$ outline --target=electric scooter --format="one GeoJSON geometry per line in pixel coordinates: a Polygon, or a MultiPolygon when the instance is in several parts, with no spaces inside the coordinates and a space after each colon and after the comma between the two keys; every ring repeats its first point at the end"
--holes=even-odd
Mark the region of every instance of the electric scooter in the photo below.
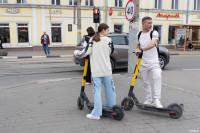
{"type": "Polygon", "coordinates": [[[140,65],[143,53],[142,53],[138,56],[138,60],[135,68],[134,74],[133,76],[131,85],[129,90],[128,97],[126,97],[122,100],[121,105],[122,106],[124,106],[125,110],[131,110],[133,108],[134,104],[136,105],[138,109],[149,111],[162,113],[169,114],[172,118],[177,119],[181,117],[183,112],[183,104],[179,104],[175,103],[170,104],[168,107],[160,108],[156,108],[155,106],[146,104],[140,103],[136,97],[133,91],[136,79],[137,79],[137,75],[139,70],[140,65]]]}
{"type": "MultiPolygon", "coordinates": [[[[84,108],[84,103],[85,101],[85,105],[89,108],[87,109],[93,110],[94,106],[94,103],[91,103],[88,98],[85,92],[84,93],[85,88],[85,84],[86,78],[85,78],[87,73],[88,63],[88,59],[85,59],[85,63],[83,75],[82,84],[81,88],[80,95],[77,100],[77,104],[80,111],[81,110],[84,108]]],[[[111,117],[115,119],[116,120],[122,120],[124,116],[124,112],[123,107],[122,107],[118,105],[115,105],[111,108],[106,106],[102,106],[102,115],[105,116],[111,117]]]]}

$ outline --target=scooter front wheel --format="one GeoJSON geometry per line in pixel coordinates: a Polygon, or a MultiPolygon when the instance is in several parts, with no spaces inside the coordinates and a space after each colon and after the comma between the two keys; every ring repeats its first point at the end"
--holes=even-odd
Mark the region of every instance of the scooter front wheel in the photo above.
{"type": "Polygon", "coordinates": [[[125,109],[126,110],[128,111],[132,109],[134,105],[134,101],[130,98],[129,97],[125,97],[122,101],[121,103],[121,107],[122,105],[125,109]]]}
{"type": "Polygon", "coordinates": [[[183,111],[182,107],[178,104],[171,104],[171,106],[170,104],[168,108],[172,111],[169,112],[169,114],[172,118],[177,119],[181,117],[183,112],[183,111]]]}
{"type": "Polygon", "coordinates": [[[84,101],[82,97],[81,99],[80,95],[77,100],[77,105],[80,111],[81,110],[82,110],[84,106],[84,101]]]}
{"type": "Polygon", "coordinates": [[[123,119],[124,115],[124,113],[123,109],[119,106],[114,106],[113,109],[113,117],[115,120],[119,120],[119,121],[123,119]]]}

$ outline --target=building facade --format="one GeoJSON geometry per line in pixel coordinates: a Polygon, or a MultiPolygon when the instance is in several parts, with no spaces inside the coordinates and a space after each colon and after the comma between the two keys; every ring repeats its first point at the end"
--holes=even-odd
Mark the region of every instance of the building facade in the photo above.
{"type": "MultiPolygon", "coordinates": [[[[4,43],[3,42],[4,47],[31,47],[35,46],[40,45],[40,38],[44,30],[50,35],[51,46],[75,46],[77,43],[77,12],[74,7],[77,7],[77,0],[0,0],[0,36],[2,36],[4,43]]],[[[121,0],[112,1],[106,0],[81,0],[81,36],[87,34],[85,29],[91,25],[95,29],[95,25],[93,22],[93,8],[96,7],[100,9],[101,18],[100,22],[108,23],[110,27],[110,31],[112,32],[116,31],[121,32],[128,32],[128,23],[124,16],[124,9],[126,5],[127,1],[121,0]],[[109,12],[111,6],[112,8],[112,16],[109,12]],[[104,8],[108,6],[109,8],[104,8]]]]}
{"type": "MultiPolygon", "coordinates": [[[[75,46],[77,43],[77,15],[73,15],[77,13],[74,7],[77,7],[77,0],[0,0],[0,35],[3,39],[3,43],[4,47],[10,48],[21,47],[27,47],[40,46],[40,39],[44,30],[49,34],[51,43],[50,47],[65,46],[75,46]]],[[[141,19],[145,16],[149,16],[153,18],[153,29],[158,31],[160,36],[160,43],[165,45],[170,44],[174,44],[175,28],[170,25],[175,24],[199,24],[200,20],[200,0],[140,0],[140,23],[141,25],[141,19]]],[[[110,32],[129,32],[129,23],[125,17],[125,10],[126,4],[129,0],[81,0],[81,36],[87,34],[85,29],[91,25],[94,29],[95,25],[93,22],[93,8],[96,7],[100,9],[101,18],[99,23],[107,23],[110,28],[110,32]]],[[[198,40],[199,38],[199,31],[195,32],[198,40]]],[[[140,30],[142,29],[140,25],[140,30]]]]}
{"type": "MultiPolygon", "coordinates": [[[[160,40],[159,43],[165,45],[169,44],[174,45],[175,41],[175,28],[170,25],[177,24],[200,24],[200,0],[140,0],[140,20],[141,22],[141,18],[145,16],[149,16],[153,18],[153,30],[157,30],[158,31],[160,40]]],[[[192,40],[195,40],[200,41],[200,34],[199,30],[195,30],[193,31],[192,32],[192,40]]]]}

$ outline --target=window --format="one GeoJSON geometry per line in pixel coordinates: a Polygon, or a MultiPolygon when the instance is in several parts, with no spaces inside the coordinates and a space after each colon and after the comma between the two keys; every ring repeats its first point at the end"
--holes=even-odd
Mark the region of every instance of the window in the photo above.
{"type": "Polygon", "coordinates": [[[111,38],[114,45],[127,45],[126,42],[125,37],[123,36],[110,36],[110,38],[111,38]]]}
{"type": "Polygon", "coordinates": [[[162,26],[160,25],[155,25],[152,27],[154,28],[152,29],[157,31],[159,36],[158,39],[159,39],[158,44],[160,44],[161,40],[162,26]]]}
{"type": "Polygon", "coordinates": [[[17,0],[17,3],[20,4],[26,4],[26,0],[17,0]]]}
{"type": "Polygon", "coordinates": [[[114,25],[114,32],[117,33],[122,33],[122,25],[114,25]]]}
{"type": "Polygon", "coordinates": [[[172,9],[178,9],[178,0],[172,0],[171,10],[172,9]]]}
{"type": "Polygon", "coordinates": [[[69,0],[69,5],[77,5],[78,1],[76,0],[69,0]]]}
{"type": "Polygon", "coordinates": [[[115,7],[123,7],[123,3],[121,2],[124,0],[115,0],[115,7]]]}
{"type": "Polygon", "coordinates": [[[28,24],[19,24],[17,25],[18,33],[18,43],[25,43],[29,42],[28,28],[28,24]]]}
{"type": "Polygon", "coordinates": [[[200,10],[200,0],[194,0],[194,10],[200,10]]]}
{"type": "Polygon", "coordinates": [[[60,5],[60,0],[51,0],[53,6],[54,5],[60,5]]]}
{"type": "Polygon", "coordinates": [[[93,6],[94,4],[93,0],[85,0],[85,6],[93,6]]]}
{"type": "Polygon", "coordinates": [[[162,9],[162,0],[155,0],[155,8],[158,9],[162,9]]]}
{"type": "Polygon", "coordinates": [[[168,39],[168,44],[175,44],[175,27],[173,26],[169,26],[168,39]]]}
{"type": "Polygon", "coordinates": [[[54,42],[60,43],[62,41],[61,34],[61,24],[52,24],[51,27],[52,38],[52,42],[53,42],[56,43],[54,42]]]}
{"type": "Polygon", "coordinates": [[[2,42],[5,43],[10,43],[10,33],[9,24],[0,24],[0,35],[2,39],[2,42]]]}
{"type": "Polygon", "coordinates": [[[2,4],[5,3],[8,3],[8,0],[0,0],[1,5],[2,4]]]}

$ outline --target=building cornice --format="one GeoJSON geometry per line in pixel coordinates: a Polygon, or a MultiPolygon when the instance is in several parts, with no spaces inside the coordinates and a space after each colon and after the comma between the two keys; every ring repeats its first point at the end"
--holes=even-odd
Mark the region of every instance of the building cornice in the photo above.
{"type": "MultiPolygon", "coordinates": [[[[140,8],[140,12],[155,12],[160,13],[158,12],[167,13],[183,13],[184,14],[188,12],[186,11],[188,10],[168,10],[164,9],[166,10],[162,9],[148,9],[140,8]]],[[[190,14],[200,14],[200,11],[188,11],[190,14]]]]}

